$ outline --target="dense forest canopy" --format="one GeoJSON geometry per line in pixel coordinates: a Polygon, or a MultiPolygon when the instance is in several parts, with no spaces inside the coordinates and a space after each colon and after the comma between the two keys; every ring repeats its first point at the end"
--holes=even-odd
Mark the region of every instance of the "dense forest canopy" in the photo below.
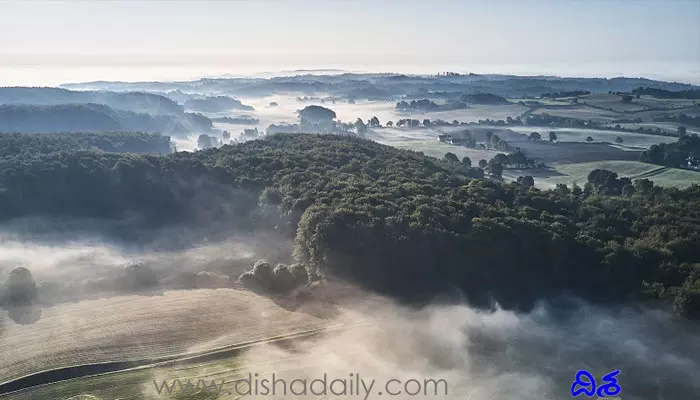
{"type": "Polygon", "coordinates": [[[545,192],[517,183],[504,184],[475,178],[468,164],[432,158],[357,138],[333,135],[279,135],[260,140],[192,153],[176,153],[160,157],[75,151],[0,158],[0,219],[42,215],[118,219],[134,217],[155,227],[179,223],[191,224],[222,220],[241,227],[276,227],[296,239],[296,258],[317,273],[349,279],[371,289],[411,301],[422,301],[455,288],[473,303],[486,306],[495,301],[508,308],[528,309],[539,298],[571,292],[596,301],[625,301],[635,299],[662,299],[673,303],[680,314],[700,316],[700,188],[694,186],[685,190],[657,188],[649,181],[634,181],[634,191],[612,190],[628,183],[602,172],[593,175],[585,188],[562,186],[545,192]]]}
{"type": "Polygon", "coordinates": [[[156,134],[136,132],[73,132],[71,133],[0,133],[0,157],[25,156],[32,156],[36,154],[47,154],[55,152],[72,152],[78,150],[94,150],[118,153],[136,153],[167,154],[172,152],[173,146],[169,137],[156,134]]]}

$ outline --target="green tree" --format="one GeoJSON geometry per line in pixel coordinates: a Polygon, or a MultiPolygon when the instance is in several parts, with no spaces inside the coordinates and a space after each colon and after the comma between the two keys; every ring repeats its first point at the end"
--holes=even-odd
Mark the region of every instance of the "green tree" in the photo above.
{"type": "Polygon", "coordinates": [[[367,132],[367,126],[361,118],[358,118],[355,123],[355,127],[357,131],[358,134],[363,134],[367,132]]]}
{"type": "Polygon", "coordinates": [[[37,286],[29,269],[22,267],[18,267],[11,271],[5,283],[5,300],[11,305],[16,305],[31,304],[36,299],[37,293],[37,286]]]}
{"type": "Polygon", "coordinates": [[[512,164],[518,167],[524,167],[527,162],[527,158],[522,152],[518,151],[516,151],[508,156],[509,159],[512,164]]]}
{"type": "Polygon", "coordinates": [[[615,141],[616,143],[621,144],[623,143],[623,138],[620,136],[616,136],[615,141]]]}
{"type": "Polygon", "coordinates": [[[472,162],[470,158],[468,156],[464,156],[466,157],[463,157],[461,162],[463,166],[470,167],[472,166],[472,162]]]}
{"type": "Polygon", "coordinates": [[[493,157],[492,162],[498,163],[504,165],[509,165],[511,162],[509,158],[506,154],[502,153],[498,153],[493,157]]]}
{"type": "Polygon", "coordinates": [[[549,141],[551,142],[555,142],[557,140],[557,136],[555,132],[554,131],[550,131],[549,134],[549,141]]]}
{"type": "Polygon", "coordinates": [[[686,136],[686,134],[687,130],[685,126],[680,126],[678,127],[677,128],[677,133],[678,137],[682,138],[686,136]]]}
{"type": "Polygon", "coordinates": [[[427,127],[431,125],[431,123],[430,119],[424,119],[423,122],[423,126],[427,127]]]}
{"type": "Polygon", "coordinates": [[[323,123],[330,124],[335,119],[337,115],[333,110],[320,106],[314,105],[310,105],[301,110],[298,111],[298,116],[301,124],[316,124],[323,123]]]}
{"type": "Polygon", "coordinates": [[[494,178],[501,179],[502,177],[503,169],[503,165],[499,163],[495,162],[488,165],[488,168],[490,176],[494,178]]]}
{"type": "Polygon", "coordinates": [[[533,141],[537,141],[541,140],[541,135],[537,132],[532,132],[528,137],[529,140],[533,141]]]}
{"type": "Polygon", "coordinates": [[[638,179],[633,182],[634,188],[635,186],[636,192],[643,194],[650,194],[653,192],[654,186],[654,182],[646,178],[642,178],[644,179],[638,179]]]}
{"type": "Polygon", "coordinates": [[[213,138],[206,134],[202,134],[198,136],[197,144],[198,148],[203,150],[211,148],[216,146],[215,140],[211,140],[215,138],[213,138]]]}
{"type": "Polygon", "coordinates": [[[531,176],[521,176],[517,178],[517,182],[522,185],[528,187],[533,187],[534,185],[534,178],[531,176]]]}
{"type": "Polygon", "coordinates": [[[589,143],[593,142],[594,139],[590,136],[587,136],[585,140],[587,140],[585,141],[589,143]]]}
{"type": "Polygon", "coordinates": [[[485,169],[487,167],[488,163],[485,159],[481,159],[480,161],[479,159],[478,165],[481,169],[485,169]]]}
{"type": "Polygon", "coordinates": [[[447,152],[444,156],[444,158],[446,161],[458,163],[459,161],[458,157],[453,153],[449,152],[447,152]]]}

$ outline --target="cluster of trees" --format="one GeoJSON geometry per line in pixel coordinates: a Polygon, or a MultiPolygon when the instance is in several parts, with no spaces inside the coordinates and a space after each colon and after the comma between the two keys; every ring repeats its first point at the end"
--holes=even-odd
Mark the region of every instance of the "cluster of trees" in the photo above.
{"type": "Polygon", "coordinates": [[[659,117],[655,117],[653,120],[656,122],[674,122],[681,123],[687,125],[700,127],[700,116],[689,116],[684,113],[680,113],[676,115],[672,114],[667,114],[663,116],[659,117]]]}
{"type": "Polygon", "coordinates": [[[311,105],[297,111],[298,117],[298,123],[294,124],[283,123],[278,125],[272,124],[267,127],[266,132],[269,135],[281,133],[307,133],[305,132],[320,133],[349,134],[357,133],[361,134],[367,131],[367,125],[374,125],[379,126],[379,120],[375,117],[367,121],[366,125],[359,117],[354,123],[348,123],[336,120],[337,114],[331,109],[321,106],[315,105],[311,105]]]}
{"type": "Polygon", "coordinates": [[[553,92],[543,93],[539,96],[542,98],[562,98],[582,96],[591,94],[591,92],[586,90],[575,90],[573,91],[567,91],[553,92]]]}
{"type": "Polygon", "coordinates": [[[197,143],[197,148],[201,150],[213,148],[222,145],[222,142],[213,135],[202,134],[198,136],[197,143]]]}
{"type": "Polygon", "coordinates": [[[505,140],[501,139],[498,135],[490,131],[486,133],[486,139],[484,143],[487,149],[510,150],[510,145],[505,140]]]}
{"type": "Polygon", "coordinates": [[[656,88],[644,87],[640,87],[631,91],[633,95],[647,95],[658,98],[671,99],[700,99],[700,89],[694,89],[675,91],[668,90],[656,88]]]}
{"type": "Polygon", "coordinates": [[[255,125],[259,123],[259,119],[253,117],[243,116],[238,117],[224,117],[214,118],[210,119],[214,122],[221,123],[235,124],[242,125],[255,125]]]}
{"type": "Polygon", "coordinates": [[[299,102],[307,102],[314,101],[318,101],[321,99],[318,97],[311,97],[305,96],[303,97],[297,97],[296,101],[297,100],[299,102]]]}
{"type": "MultiPolygon", "coordinates": [[[[471,170],[469,176],[475,178],[483,178],[487,171],[489,177],[496,180],[501,180],[503,171],[506,167],[519,169],[534,168],[545,168],[544,163],[529,159],[520,150],[510,154],[498,153],[491,160],[487,161],[484,159],[478,161],[478,168],[472,168],[472,160],[466,156],[460,161],[454,153],[449,152],[445,154],[444,160],[454,164],[460,163],[463,166],[471,170]]],[[[530,187],[534,186],[534,179],[530,176],[518,178],[517,182],[530,187]],[[521,182],[521,178],[526,180],[521,182]]]]}
{"type": "Polygon", "coordinates": [[[464,109],[468,107],[462,102],[448,102],[444,104],[439,104],[427,99],[422,99],[420,100],[411,100],[410,102],[404,101],[400,101],[396,103],[396,111],[434,112],[435,111],[447,111],[449,110],[464,109]]]}
{"type": "MultiPolygon", "coordinates": [[[[427,127],[432,126],[436,127],[443,126],[448,126],[467,125],[466,123],[455,120],[450,122],[440,119],[431,120],[426,118],[422,122],[417,119],[399,119],[396,123],[396,127],[417,127],[421,126],[427,127]]],[[[388,121],[386,126],[392,126],[392,121],[388,121]]]]}
{"type": "Polygon", "coordinates": [[[588,121],[575,118],[556,116],[545,113],[540,114],[531,114],[526,117],[526,125],[543,126],[577,127],[593,126],[593,121],[588,121]]]}
{"type": "Polygon", "coordinates": [[[134,153],[169,154],[175,149],[169,137],[156,134],[133,132],[74,132],[72,133],[0,133],[0,157],[7,157],[24,155],[43,154],[62,151],[67,152],[78,150],[95,150],[118,153],[134,153]]]}
{"type": "Polygon", "coordinates": [[[314,105],[310,105],[298,111],[298,116],[301,123],[307,123],[312,124],[320,122],[329,122],[334,120],[338,115],[332,110],[325,107],[314,105]]]}
{"type": "Polygon", "coordinates": [[[466,103],[476,104],[491,105],[503,105],[512,104],[504,98],[500,96],[494,94],[488,93],[473,93],[462,95],[459,102],[466,103]]]}
{"type": "Polygon", "coordinates": [[[415,128],[421,126],[421,121],[417,119],[401,119],[397,120],[396,125],[398,127],[411,127],[415,128]]]}
{"type": "Polygon", "coordinates": [[[693,135],[685,135],[681,137],[675,143],[663,143],[656,145],[652,145],[648,150],[641,153],[639,159],[640,161],[660,165],[677,168],[682,168],[697,167],[700,163],[700,137],[693,135]]]}
{"type": "MultiPolygon", "coordinates": [[[[475,169],[453,160],[440,160],[355,137],[332,135],[277,135],[264,139],[192,153],[176,153],[160,157],[86,152],[56,153],[0,159],[0,219],[37,215],[121,219],[130,214],[137,221],[155,226],[185,222],[191,224],[231,220],[236,226],[276,227],[296,238],[295,257],[314,274],[345,278],[371,289],[409,301],[430,301],[435,295],[460,290],[473,304],[489,306],[495,301],[507,308],[528,309],[540,298],[571,292],[594,301],[615,302],[654,298],[672,302],[680,314],[700,317],[700,187],[694,186],[684,190],[655,188],[647,182],[633,184],[634,194],[606,173],[595,173],[585,188],[560,186],[544,192],[522,183],[506,183],[476,179],[475,169]],[[621,191],[604,189],[612,185],[621,191]]],[[[493,174],[498,163],[493,161],[488,171],[493,174]]]]}
{"type": "Polygon", "coordinates": [[[514,152],[509,154],[501,153],[496,154],[490,161],[491,163],[495,162],[500,164],[507,168],[525,169],[538,168],[545,168],[546,166],[543,162],[528,158],[525,154],[518,150],[514,152]]]}
{"type": "MultiPolygon", "coordinates": [[[[255,290],[260,290],[275,293],[286,293],[305,285],[310,282],[310,277],[306,267],[301,264],[291,264],[293,265],[278,264],[273,268],[266,260],[258,260],[254,265],[252,269],[240,275],[238,282],[245,287],[255,290]]],[[[316,279],[319,277],[311,276],[316,279]]]]}

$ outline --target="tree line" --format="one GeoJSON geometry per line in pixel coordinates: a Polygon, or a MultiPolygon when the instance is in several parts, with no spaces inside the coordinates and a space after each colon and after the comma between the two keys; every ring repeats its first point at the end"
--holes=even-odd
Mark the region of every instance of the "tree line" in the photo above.
{"type": "Polygon", "coordinates": [[[172,152],[175,148],[169,137],[153,133],[131,132],[79,132],[57,133],[0,133],[0,157],[8,157],[39,154],[47,154],[55,152],[72,152],[78,150],[94,150],[117,153],[136,153],[167,154],[172,152]]]}
{"type": "Polygon", "coordinates": [[[655,299],[672,303],[681,315],[700,316],[700,189],[697,185],[684,190],[655,187],[651,181],[629,183],[604,172],[595,173],[584,188],[559,185],[553,190],[540,190],[522,184],[480,180],[474,169],[454,160],[440,160],[355,137],[332,135],[282,135],[192,153],[178,153],[161,156],[83,152],[59,152],[0,158],[0,220],[33,215],[138,220],[155,227],[178,223],[196,224],[211,221],[228,221],[236,227],[276,228],[296,239],[295,258],[310,274],[352,280],[369,289],[412,302],[430,301],[437,295],[460,291],[470,303],[488,307],[497,302],[505,308],[529,309],[538,299],[572,293],[598,302],[622,302],[655,299]]]}

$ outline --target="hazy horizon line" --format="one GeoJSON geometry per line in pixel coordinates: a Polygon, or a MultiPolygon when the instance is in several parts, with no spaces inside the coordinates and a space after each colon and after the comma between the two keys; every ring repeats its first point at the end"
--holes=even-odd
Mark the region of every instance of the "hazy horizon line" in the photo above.
{"type": "Polygon", "coordinates": [[[269,78],[303,75],[334,75],[347,73],[362,74],[400,74],[416,76],[429,76],[444,72],[485,75],[503,75],[523,77],[553,77],[565,79],[591,79],[638,78],[670,83],[677,83],[700,86],[700,67],[696,63],[664,61],[643,63],[629,62],[592,63],[504,64],[444,64],[427,65],[399,63],[395,64],[357,64],[281,65],[221,64],[190,66],[174,65],[89,66],[45,65],[0,65],[0,86],[50,87],[101,82],[122,83],[148,83],[157,82],[168,83],[189,82],[204,79],[269,78]]]}

